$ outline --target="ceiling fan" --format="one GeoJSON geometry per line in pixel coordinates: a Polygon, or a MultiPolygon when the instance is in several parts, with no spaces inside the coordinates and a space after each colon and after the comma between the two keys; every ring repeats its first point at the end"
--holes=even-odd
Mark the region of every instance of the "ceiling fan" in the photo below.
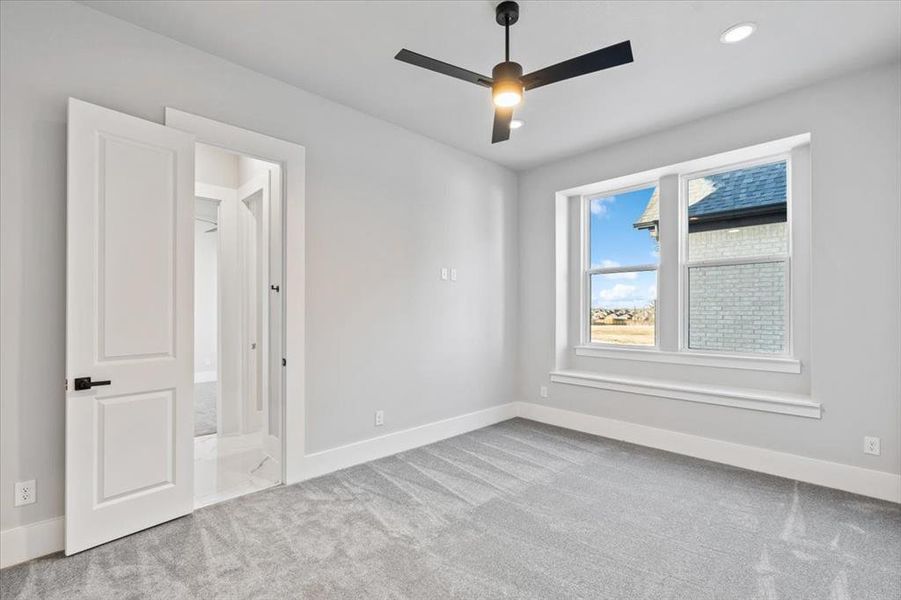
{"type": "Polygon", "coordinates": [[[482,86],[491,88],[495,111],[492,139],[492,144],[509,139],[514,107],[521,102],[524,91],[594,72],[632,62],[633,58],[630,41],[626,41],[570,59],[525,75],[520,64],[510,60],[510,26],[516,23],[519,17],[519,7],[516,2],[507,0],[500,3],[496,8],[496,22],[505,28],[505,61],[498,64],[492,69],[492,78],[404,49],[400,50],[395,57],[397,60],[482,86]]]}

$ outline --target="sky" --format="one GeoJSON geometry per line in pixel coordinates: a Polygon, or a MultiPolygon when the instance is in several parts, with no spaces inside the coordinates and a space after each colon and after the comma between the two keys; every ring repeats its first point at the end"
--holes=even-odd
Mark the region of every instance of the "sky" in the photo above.
{"type": "MultiPolygon", "coordinates": [[[[617,195],[594,198],[590,200],[590,260],[592,268],[655,264],[659,262],[656,240],[651,237],[649,231],[634,229],[633,224],[643,212],[654,190],[654,186],[647,188],[617,195]]],[[[656,271],[592,275],[591,288],[591,304],[593,308],[622,308],[645,307],[656,298],[656,271]]]]}

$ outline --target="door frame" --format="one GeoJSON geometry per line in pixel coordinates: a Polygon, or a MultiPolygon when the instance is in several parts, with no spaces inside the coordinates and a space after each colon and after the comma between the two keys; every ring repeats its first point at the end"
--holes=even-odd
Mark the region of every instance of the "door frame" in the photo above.
{"type": "MultiPolygon", "coordinates": [[[[217,230],[217,259],[216,268],[217,272],[216,307],[217,322],[216,327],[217,336],[216,345],[216,435],[220,435],[224,431],[222,401],[223,388],[222,381],[222,365],[224,354],[224,346],[221,333],[223,328],[222,312],[223,302],[222,282],[223,278],[222,241],[221,236],[217,230]]],[[[234,194],[229,188],[194,182],[194,197],[195,205],[198,198],[214,203],[216,206],[218,226],[221,226],[222,214],[222,203],[227,202],[230,198],[229,194],[234,194]]],[[[196,256],[195,258],[195,278],[196,276],[196,256]]],[[[196,319],[196,305],[194,309],[196,319]]]]}
{"type": "Polygon", "coordinates": [[[281,302],[283,356],[285,364],[282,370],[281,419],[281,479],[284,485],[302,481],[305,442],[305,148],[297,144],[171,108],[165,107],[165,125],[195,135],[197,143],[201,143],[280,165],[281,169],[281,224],[282,276],[279,295],[281,302]]]}
{"type": "MultiPolygon", "coordinates": [[[[268,280],[261,286],[249,279],[250,269],[247,259],[249,224],[246,220],[241,219],[242,225],[239,234],[239,254],[241,258],[242,302],[242,318],[241,322],[242,336],[242,401],[241,405],[243,426],[242,433],[248,433],[258,427],[264,431],[264,440],[268,435],[268,406],[271,393],[270,387],[272,346],[269,330],[271,324],[269,299],[270,293],[268,280]],[[261,405],[258,424],[252,421],[254,411],[248,409],[249,392],[254,378],[250,377],[251,371],[248,358],[250,339],[255,339],[257,344],[254,367],[258,370],[257,376],[263,380],[258,383],[257,400],[261,405]],[[254,317],[262,319],[258,324],[261,336],[250,335],[249,320],[249,296],[253,296],[261,311],[254,317]]],[[[257,246],[254,250],[254,274],[270,272],[268,254],[260,255],[260,247],[271,248],[271,212],[268,208],[269,182],[272,175],[268,172],[251,179],[236,190],[236,206],[240,212],[242,204],[250,211],[249,199],[260,193],[260,214],[253,226],[260,229],[255,233],[257,246]]],[[[281,462],[280,449],[277,461],[281,462]]],[[[280,216],[277,225],[281,225],[280,216]]]]}

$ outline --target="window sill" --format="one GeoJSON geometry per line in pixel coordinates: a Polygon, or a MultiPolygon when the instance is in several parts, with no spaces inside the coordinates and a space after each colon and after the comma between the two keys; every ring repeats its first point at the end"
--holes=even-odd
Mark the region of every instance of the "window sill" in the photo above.
{"type": "Polygon", "coordinates": [[[796,374],[801,372],[801,362],[797,359],[782,357],[735,356],[690,352],[673,352],[631,347],[616,348],[594,345],[583,345],[575,347],[576,356],[583,356],[612,359],[664,363],[732,369],[741,369],[796,374]]]}
{"type": "Polygon", "coordinates": [[[606,376],[593,373],[565,370],[550,372],[550,382],[586,387],[701,403],[821,419],[821,405],[811,400],[809,396],[777,392],[716,387],[658,380],[606,376]]]}

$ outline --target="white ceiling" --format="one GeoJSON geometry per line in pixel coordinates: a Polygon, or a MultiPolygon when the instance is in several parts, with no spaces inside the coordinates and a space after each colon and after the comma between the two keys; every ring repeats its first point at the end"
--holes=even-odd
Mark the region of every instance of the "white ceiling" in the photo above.
{"type": "Polygon", "coordinates": [[[509,167],[521,169],[719,111],[864,66],[901,58],[901,3],[853,1],[723,2],[577,2],[549,1],[521,2],[521,20],[511,29],[511,56],[528,72],[628,38],[632,41],[635,63],[530,91],[517,115],[527,123],[505,143],[490,145],[492,110],[489,90],[392,60],[395,53],[403,47],[488,75],[503,56],[503,29],[494,22],[494,2],[380,2],[106,1],[86,0],[84,4],[208,52],[509,167]],[[719,43],[720,32],[739,21],[756,21],[758,32],[745,42],[729,46],[719,43]]]}

